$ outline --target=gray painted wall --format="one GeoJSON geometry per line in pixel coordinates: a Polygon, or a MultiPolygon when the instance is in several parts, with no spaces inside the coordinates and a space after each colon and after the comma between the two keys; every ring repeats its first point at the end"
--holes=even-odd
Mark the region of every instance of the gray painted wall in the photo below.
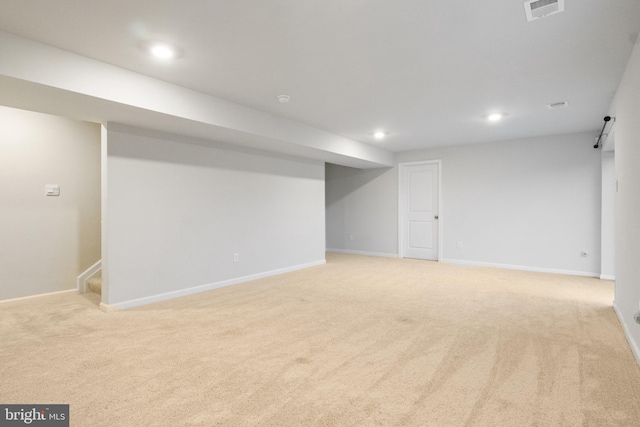
{"type": "Polygon", "coordinates": [[[640,292],[640,143],[640,43],[637,42],[611,108],[611,115],[615,117],[615,164],[618,189],[616,196],[616,287],[615,304],[637,358],[640,363],[640,326],[633,321],[633,314],[639,309],[640,292]]]}
{"type": "Polygon", "coordinates": [[[325,243],[324,186],[324,164],[316,161],[253,152],[218,144],[214,148],[189,143],[194,141],[181,137],[108,124],[107,129],[107,199],[106,232],[109,252],[104,261],[108,270],[107,295],[103,295],[104,304],[115,304],[283,269],[324,261],[325,243]],[[240,254],[240,262],[234,262],[234,253],[240,254]]]}
{"type": "Polygon", "coordinates": [[[372,253],[389,256],[397,255],[397,228],[398,224],[397,175],[395,168],[361,170],[337,165],[326,164],[326,199],[327,245],[328,249],[372,253]]]}
{"type": "MultiPolygon", "coordinates": [[[[442,205],[440,211],[443,260],[474,264],[487,264],[580,274],[600,275],[600,220],[601,200],[600,151],[592,149],[595,133],[575,134],[399,153],[395,163],[442,159],[442,205]],[[581,251],[586,249],[588,256],[582,257],[581,251]],[[457,247],[457,241],[462,242],[462,248],[457,247]]],[[[327,166],[327,239],[330,249],[397,254],[397,167],[387,170],[363,171],[333,166],[327,166]],[[354,241],[347,240],[351,233],[355,235],[354,241]]]]}
{"type": "Polygon", "coordinates": [[[54,292],[76,288],[76,277],[100,259],[100,130],[99,125],[38,113],[0,106],[0,300],[54,292]],[[45,197],[45,184],[59,184],[60,197],[45,197]]]}
{"type": "Polygon", "coordinates": [[[602,151],[602,184],[601,237],[601,278],[612,280],[615,278],[615,196],[616,192],[614,151],[602,151]]]}

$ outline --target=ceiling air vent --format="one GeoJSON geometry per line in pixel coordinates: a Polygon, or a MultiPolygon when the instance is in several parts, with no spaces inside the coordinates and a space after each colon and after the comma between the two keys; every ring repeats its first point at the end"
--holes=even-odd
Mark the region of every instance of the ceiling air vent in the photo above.
{"type": "Polygon", "coordinates": [[[557,109],[564,108],[568,106],[568,101],[559,101],[561,102],[556,102],[548,104],[547,103],[547,108],[550,109],[557,109]]]}
{"type": "Polygon", "coordinates": [[[550,15],[564,11],[564,0],[528,0],[524,2],[524,6],[526,13],[528,22],[550,15]]]}

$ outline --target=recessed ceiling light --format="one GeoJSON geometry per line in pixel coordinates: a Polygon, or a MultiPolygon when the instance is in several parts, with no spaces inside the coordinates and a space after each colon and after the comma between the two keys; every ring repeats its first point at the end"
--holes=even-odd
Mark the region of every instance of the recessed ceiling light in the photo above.
{"type": "Polygon", "coordinates": [[[153,44],[149,49],[150,53],[155,57],[162,60],[167,60],[171,59],[175,57],[176,53],[175,49],[171,46],[167,44],[153,44]]]}
{"type": "Polygon", "coordinates": [[[492,113],[487,116],[487,119],[492,122],[496,122],[502,119],[504,115],[501,113],[492,113]]]}
{"type": "Polygon", "coordinates": [[[374,138],[379,140],[383,139],[386,135],[386,133],[381,131],[378,131],[373,134],[374,138]]]}
{"type": "Polygon", "coordinates": [[[138,45],[142,50],[157,60],[165,62],[168,62],[172,60],[183,56],[183,51],[176,46],[169,43],[163,42],[143,41],[138,45]]]}
{"type": "Polygon", "coordinates": [[[277,98],[280,103],[288,103],[291,99],[291,97],[287,95],[279,95],[277,98]]]}

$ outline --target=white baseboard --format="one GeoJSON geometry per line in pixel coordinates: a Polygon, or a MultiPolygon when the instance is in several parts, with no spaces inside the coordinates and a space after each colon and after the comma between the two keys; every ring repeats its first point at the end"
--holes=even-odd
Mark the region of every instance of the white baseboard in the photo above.
{"type": "MultiPolygon", "coordinates": [[[[123,308],[117,307],[115,306],[117,305],[111,305],[100,302],[99,305],[99,309],[104,312],[112,312],[117,311],[123,308]]],[[[125,307],[128,308],[130,307],[125,307]]]]}
{"type": "Polygon", "coordinates": [[[494,263],[471,261],[452,259],[441,259],[440,261],[457,265],[464,266],[491,267],[506,269],[536,272],[556,274],[559,274],[588,277],[599,277],[599,273],[556,269],[543,268],[526,266],[494,263]]]}
{"type": "Polygon", "coordinates": [[[373,252],[361,251],[341,249],[327,248],[326,252],[342,253],[359,255],[370,256],[383,257],[398,258],[398,253],[383,253],[373,252]]]}
{"type": "Polygon", "coordinates": [[[109,312],[136,307],[144,305],[167,300],[233,285],[259,279],[282,274],[311,267],[325,264],[326,260],[321,260],[289,267],[241,277],[224,281],[207,284],[145,297],[121,302],[113,304],[100,303],[100,309],[105,312],[109,312]]]}
{"type": "Polygon", "coordinates": [[[625,335],[638,364],[640,365],[640,349],[638,345],[633,338],[629,331],[628,325],[627,325],[622,314],[614,301],[613,306],[615,312],[623,328],[625,335]]]}
{"type": "Polygon", "coordinates": [[[87,284],[88,280],[96,274],[101,271],[101,259],[94,264],[82,273],[77,277],[77,290],[81,293],[87,293],[87,284]]]}
{"type": "Polygon", "coordinates": [[[602,274],[598,277],[602,280],[608,280],[615,281],[615,276],[613,275],[604,275],[602,274]]]}
{"type": "Polygon", "coordinates": [[[12,299],[0,300],[0,304],[20,301],[49,296],[62,294],[67,293],[76,293],[79,291],[75,288],[73,289],[53,292],[33,295],[15,298],[12,299]]]}

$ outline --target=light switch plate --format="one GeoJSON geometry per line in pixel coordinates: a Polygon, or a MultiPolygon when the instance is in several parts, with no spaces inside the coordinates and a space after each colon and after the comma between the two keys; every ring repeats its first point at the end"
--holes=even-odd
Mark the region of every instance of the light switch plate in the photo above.
{"type": "Polygon", "coordinates": [[[49,184],[45,185],[45,192],[46,196],[59,196],[60,194],[60,186],[55,184],[49,184]]]}

